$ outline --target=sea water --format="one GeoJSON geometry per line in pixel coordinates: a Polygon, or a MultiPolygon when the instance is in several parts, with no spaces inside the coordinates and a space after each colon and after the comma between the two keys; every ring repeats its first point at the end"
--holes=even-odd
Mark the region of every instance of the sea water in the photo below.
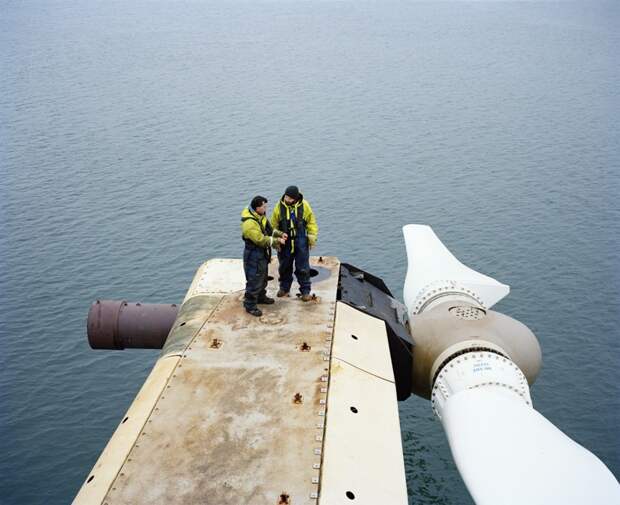
{"type": "MultiPolygon", "coordinates": [[[[401,227],[408,223],[430,224],[449,249],[466,264],[511,286],[511,294],[496,307],[526,324],[538,335],[543,351],[543,369],[532,391],[535,407],[569,436],[598,455],[618,477],[620,408],[620,243],[620,96],[620,8],[615,2],[168,1],[4,0],[0,11],[0,504],[66,504],[72,500],[158,356],[157,350],[92,351],[85,337],[85,320],[90,302],[99,297],[148,302],[180,302],[199,264],[210,257],[240,257],[239,213],[254,194],[265,195],[272,206],[287,185],[297,184],[314,208],[321,229],[316,254],[333,255],[383,278],[400,299],[407,266],[401,227]]],[[[446,438],[427,401],[413,397],[399,405],[409,499],[414,504],[465,504],[472,503],[452,460],[446,438]]]]}

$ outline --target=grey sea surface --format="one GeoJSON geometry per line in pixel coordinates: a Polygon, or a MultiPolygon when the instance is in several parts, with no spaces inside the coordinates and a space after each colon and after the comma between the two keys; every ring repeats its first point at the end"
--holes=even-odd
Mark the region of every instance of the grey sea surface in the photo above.
{"type": "MultiPolygon", "coordinates": [[[[407,265],[401,228],[406,223],[427,223],[462,262],[511,286],[511,294],[496,307],[532,327],[543,348],[544,368],[532,390],[535,407],[567,434],[599,456],[617,477],[620,473],[620,234],[620,29],[620,5],[616,2],[201,1],[3,0],[0,13],[0,504],[66,504],[72,500],[157,358],[157,351],[93,352],[86,343],[85,320],[89,305],[96,297],[149,302],[180,302],[200,262],[213,257],[240,257],[239,212],[254,194],[265,194],[273,204],[288,184],[298,184],[316,212],[321,232],[316,254],[332,255],[381,276],[400,298],[407,265]]],[[[446,438],[427,401],[413,397],[399,405],[410,504],[469,504],[470,498],[452,460],[446,438]]]]}

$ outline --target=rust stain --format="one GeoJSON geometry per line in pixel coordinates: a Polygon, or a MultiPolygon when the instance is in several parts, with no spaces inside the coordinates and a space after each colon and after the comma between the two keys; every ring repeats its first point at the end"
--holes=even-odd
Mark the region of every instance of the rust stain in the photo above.
{"type": "Polygon", "coordinates": [[[322,405],[321,403],[321,399],[326,399],[327,397],[327,392],[322,392],[323,388],[327,388],[327,383],[320,383],[316,385],[314,393],[314,400],[313,405],[318,406],[322,405]]]}
{"type": "Polygon", "coordinates": [[[300,351],[305,352],[306,352],[310,351],[311,347],[307,342],[303,342],[300,347],[300,351]]]}
{"type": "Polygon", "coordinates": [[[212,348],[219,349],[222,345],[222,341],[221,341],[216,338],[214,338],[211,343],[210,346],[212,348]]]}
{"type": "Polygon", "coordinates": [[[265,311],[259,319],[260,322],[267,325],[285,325],[286,319],[283,314],[276,312],[267,312],[265,311]]]}
{"type": "Polygon", "coordinates": [[[303,402],[303,397],[300,393],[296,393],[294,396],[293,401],[294,404],[302,404],[303,402]]]}
{"type": "Polygon", "coordinates": [[[277,505],[291,505],[290,497],[287,493],[283,492],[284,493],[281,493],[278,500],[277,505]]]}
{"type": "Polygon", "coordinates": [[[321,303],[321,297],[320,297],[313,293],[310,301],[317,304],[320,303],[321,303]]]}

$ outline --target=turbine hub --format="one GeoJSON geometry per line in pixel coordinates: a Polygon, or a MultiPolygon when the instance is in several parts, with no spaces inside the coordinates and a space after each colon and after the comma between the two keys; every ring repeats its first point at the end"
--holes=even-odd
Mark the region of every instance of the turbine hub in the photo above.
{"type": "Polygon", "coordinates": [[[527,379],[517,365],[508,358],[496,351],[470,351],[454,357],[439,370],[432,389],[431,402],[434,413],[441,419],[443,408],[448,399],[458,393],[465,390],[482,388],[498,390],[507,394],[517,395],[531,408],[532,404],[527,379]]]}

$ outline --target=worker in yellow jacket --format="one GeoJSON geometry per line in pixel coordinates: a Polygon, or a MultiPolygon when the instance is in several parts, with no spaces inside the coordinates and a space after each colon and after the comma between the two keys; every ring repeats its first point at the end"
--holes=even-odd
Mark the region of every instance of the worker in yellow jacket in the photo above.
{"type": "Polygon", "coordinates": [[[255,196],[249,206],[243,209],[241,216],[241,228],[242,238],[245,243],[243,262],[246,279],[246,287],[243,305],[248,313],[257,317],[262,315],[262,311],[258,308],[256,304],[274,304],[274,299],[267,296],[266,291],[268,280],[268,267],[271,257],[271,248],[284,245],[287,237],[286,233],[272,229],[271,225],[266,216],[267,208],[267,199],[261,196],[255,196]]]}
{"type": "Polygon", "coordinates": [[[318,236],[318,228],[315,216],[308,201],[304,199],[297,186],[289,186],[280,200],[274,207],[270,220],[274,230],[278,230],[287,236],[286,244],[278,250],[279,270],[279,286],[278,297],[289,296],[293,278],[293,264],[295,268],[294,272],[300,287],[302,301],[311,301],[311,289],[309,255],[309,249],[316,244],[318,236]]]}

